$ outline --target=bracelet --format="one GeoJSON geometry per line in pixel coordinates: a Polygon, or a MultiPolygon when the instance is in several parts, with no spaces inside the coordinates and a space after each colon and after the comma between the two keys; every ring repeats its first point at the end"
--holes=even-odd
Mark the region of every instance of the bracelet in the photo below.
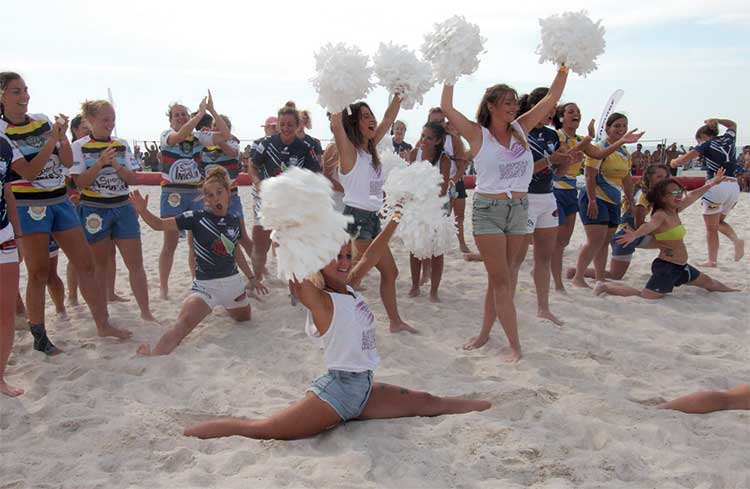
{"type": "Polygon", "coordinates": [[[402,215],[400,211],[394,211],[391,217],[391,220],[397,223],[401,223],[400,222],[402,215]]]}

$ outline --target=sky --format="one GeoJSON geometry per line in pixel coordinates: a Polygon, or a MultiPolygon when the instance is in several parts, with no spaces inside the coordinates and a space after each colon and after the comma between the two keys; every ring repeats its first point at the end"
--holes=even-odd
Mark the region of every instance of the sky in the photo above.
{"type": "MultiPolygon", "coordinates": [[[[373,55],[381,42],[394,42],[418,50],[433,25],[457,13],[478,26],[487,41],[478,72],[458,80],[454,106],[472,118],[486,86],[506,82],[522,93],[551,84],[556,67],[538,63],[539,19],[566,10],[584,10],[605,26],[606,52],[598,59],[599,69],[585,78],[571,73],[561,101],[576,101],[585,119],[598,118],[607,99],[617,88],[626,92],[618,108],[629,116],[630,127],[646,131],[645,140],[665,139],[690,146],[695,131],[708,116],[731,119],[738,123],[738,145],[750,143],[750,95],[750,3],[745,0],[642,1],[578,0],[499,3],[483,0],[413,2],[388,0],[369,3],[337,0],[317,3],[293,0],[276,2],[137,0],[124,1],[40,0],[33,2],[4,2],[2,9],[5,39],[0,48],[0,70],[18,71],[25,79],[31,94],[29,113],[76,115],[83,100],[105,98],[110,88],[117,108],[117,134],[129,140],[156,140],[169,125],[165,113],[170,102],[181,102],[193,110],[210,88],[218,111],[231,117],[234,134],[244,141],[262,136],[261,123],[290,99],[313,112],[313,128],[309,133],[324,140],[332,137],[310,80],[315,75],[314,52],[328,42],[347,42],[373,55]]],[[[398,114],[408,125],[406,141],[415,142],[430,106],[439,105],[440,85],[426,94],[424,105],[398,114]]],[[[387,107],[388,93],[379,87],[366,98],[378,117],[387,107]]]]}

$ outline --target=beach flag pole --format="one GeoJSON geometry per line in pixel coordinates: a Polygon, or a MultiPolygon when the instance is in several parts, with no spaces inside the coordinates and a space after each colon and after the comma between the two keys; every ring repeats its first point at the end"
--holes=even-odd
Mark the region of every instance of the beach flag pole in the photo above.
{"type": "Polygon", "coordinates": [[[624,95],[624,91],[621,89],[617,89],[610,97],[605,106],[599,121],[595,141],[599,141],[604,139],[605,125],[608,118],[614,112],[617,105],[624,95]]]}

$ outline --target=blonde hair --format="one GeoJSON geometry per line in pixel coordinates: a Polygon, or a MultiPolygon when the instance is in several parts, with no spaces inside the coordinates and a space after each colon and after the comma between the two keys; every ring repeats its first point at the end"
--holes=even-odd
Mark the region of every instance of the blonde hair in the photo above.
{"type": "Polygon", "coordinates": [[[219,184],[229,191],[231,186],[229,176],[225,168],[221,166],[217,165],[211,165],[207,170],[205,179],[203,183],[204,188],[208,183],[215,182],[219,184]]]}
{"type": "Polygon", "coordinates": [[[312,285],[321,290],[325,288],[325,279],[322,272],[318,271],[310,275],[307,279],[312,285]]]}
{"type": "Polygon", "coordinates": [[[81,114],[83,118],[89,122],[92,118],[97,116],[104,107],[109,107],[114,108],[110,102],[106,100],[101,99],[97,100],[88,100],[84,101],[81,105],[81,114]]]}
{"type": "Polygon", "coordinates": [[[171,122],[171,119],[173,110],[177,107],[181,107],[185,109],[185,111],[189,114],[190,112],[187,106],[184,105],[177,102],[173,102],[168,105],[168,109],[165,114],[171,122]]]}
{"type": "Polygon", "coordinates": [[[305,125],[305,129],[311,130],[312,128],[312,120],[310,112],[307,110],[301,110],[300,112],[299,110],[300,116],[305,116],[307,121],[305,125]]]}
{"type": "MultiPolygon", "coordinates": [[[[490,127],[492,117],[488,106],[502,100],[508,95],[518,100],[518,94],[516,90],[505,84],[496,84],[486,89],[477,111],[476,119],[478,124],[486,128],[490,127]]],[[[528,149],[526,138],[521,134],[509,123],[507,128],[515,139],[526,149],[528,149]]]]}
{"type": "MultiPolygon", "coordinates": [[[[300,115],[298,111],[294,107],[290,105],[289,101],[285,106],[278,110],[277,116],[278,118],[278,123],[280,124],[282,116],[287,115],[292,115],[296,122],[297,126],[301,125],[300,124],[300,115]]],[[[293,104],[293,102],[290,103],[293,104]]]]}

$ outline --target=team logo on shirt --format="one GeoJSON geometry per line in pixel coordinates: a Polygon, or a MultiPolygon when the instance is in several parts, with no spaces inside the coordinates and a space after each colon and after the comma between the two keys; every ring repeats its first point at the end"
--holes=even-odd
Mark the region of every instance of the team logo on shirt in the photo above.
{"type": "Polygon", "coordinates": [[[170,165],[169,172],[169,178],[171,182],[178,183],[198,183],[201,179],[201,175],[197,163],[192,159],[181,158],[175,161],[170,165]]]}
{"type": "Polygon", "coordinates": [[[99,214],[93,213],[86,217],[85,224],[86,229],[89,234],[95,234],[101,231],[103,224],[103,219],[99,214]]]}
{"type": "Polygon", "coordinates": [[[215,241],[212,246],[213,252],[220,256],[228,256],[234,253],[235,245],[229,238],[220,233],[220,239],[215,241]]]}
{"type": "Polygon", "coordinates": [[[46,217],[46,206],[41,207],[37,206],[32,206],[28,208],[28,213],[31,218],[35,221],[40,221],[46,217]]]}
{"type": "Polygon", "coordinates": [[[179,206],[181,201],[181,195],[178,193],[170,193],[167,199],[168,203],[171,207],[175,208],[179,206]]]}

